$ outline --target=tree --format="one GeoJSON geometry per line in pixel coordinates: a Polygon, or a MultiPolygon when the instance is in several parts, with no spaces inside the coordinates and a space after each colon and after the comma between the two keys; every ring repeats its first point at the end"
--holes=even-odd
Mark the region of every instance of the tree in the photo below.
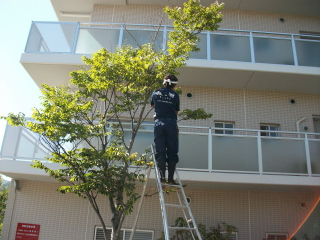
{"type": "MultiPolygon", "coordinates": [[[[155,49],[155,41],[138,47],[126,46],[117,49],[115,53],[102,49],[96,53],[91,58],[83,57],[83,61],[87,66],[78,71],[72,72],[69,85],[57,86],[43,85],[42,94],[42,108],[33,110],[32,121],[26,121],[23,114],[10,114],[5,118],[11,125],[22,126],[38,134],[41,141],[51,152],[50,162],[58,163],[63,167],[57,171],[49,168],[39,161],[34,161],[33,167],[45,170],[50,176],[67,185],[57,189],[62,193],[73,193],[88,200],[99,218],[107,240],[105,224],[96,201],[97,195],[104,195],[108,197],[112,214],[112,239],[118,239],[121,227],[126,215],[132,212],[134,204],[139,197],[135,191],[136,181],[145,181],[144,176],[141,172],[141,168],[152,164],[145,154],[139,156],[131,151],[141,123],[145,120],[151,110],[147,106],[152,92],[161,86],[163,77],[167,73],[178,74],[176,68],[184,67],[191,51],[198,51],[197,44],[199,40],[198,34],[204,30],[213,31],[217,29],[222,19],[221,10],[223,5],[216,2],[208,7],[203,7],[198,0],[191,0],[182,7],[165,7],[164,11],[173,22],[174,30],[169,33],[166,51],[155,49]],[[126,142],[125,135],[125,125],[129,123],[131,131],[131,138],[126,142]]],[[[200,109],[196,112],[189,110],[182,112],[183,120],[189,119],[188,114],[193,119],[205,119],[212,116],[200,109]]]]}
{"type": "Polygon", "coordinates": [[[3,184],[2,176],[0,174],[0,237],[2,232],[2,227],[5,213],[6,205],[6,204],[8,197],[9,187],[4,185],[3,184]]]}

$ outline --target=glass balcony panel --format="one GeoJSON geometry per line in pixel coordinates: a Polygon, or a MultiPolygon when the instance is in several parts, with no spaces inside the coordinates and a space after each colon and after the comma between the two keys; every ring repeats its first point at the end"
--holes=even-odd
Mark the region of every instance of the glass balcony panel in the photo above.
{"type": "Polygon", "coordinates": [[[207,170],[208,168],[208,136],[206,135],[181,134],[179,134],[179,135],[179,162],[177,166],[179,168],[180,168],[202,169],[207,170]]]}
{"type": "MultiPolygon", "coordinates": [[[[138,152],[136,153],[140,154],[144,153],[147,148],[150,147],[153,142],[153,132],[138,132],[133,146],[132,149],[131,153],[138,152]]],[[[129,144],[130,136],[131,136],[131,132],[127,131],[129,132],[125,132],[125,136],[124,136],[126,144],[129,144]]]]}
{"type": "MultiPolygon", "coordinates": [[[[179,154],[179,159],[180,159],[178,167],[183,168],[201,169],[208,170],[208,140],[207,136],[199,135],[183,134],[179,134],[179,145],[184,147],[180,147],[179,154]],[[198,151],[194,151],[195,148],[198,151]],[[189,139],[192,138],[192,141],[189,139]]],[[[146,148],[148,148],[153,142],[153,132],[140,132],[137,136],[136,141],[135,141],[131,152],[137,152],[140,154],[144,153],[146,148]]],[[[125,132],[125,138],[127,145],[129,142],[130,132],[125,132]]]]}
{"type": "Polygon", "coordinates": [[[211,54],[211,60],[221,60],[234,61],[251,62],[250,45],[249,37],[247,36],[222,35],[211,34],[210,40],[211,54]]]}
{"type": "Polygon", "coordinates": [[[76,27],[76,23],[33,23],[31,29],[29,37],[26,48],[26,52],[41,52],[70,53],[73,46],[76,27]]]}
{"type": "MultiPolygon", "coordinates": [[[[242,137],[234,136],[220,136],[212,135],[212,162],[213,170],[230,171],[240,171],[259,172],[257,138],[246,136],[242,137]]],[[[283,139],[261,138],[263,171],[269,173],[278,173],[307,174],[307,165],[304,139],[283,139]]],[[[10,159],[28,158],[25,160],[31,160],[35,158],[43,159],[50,154],[42,145],[39,145],[36,135],[22,128],[7,126],[3,143],[1,156],[10,159]]],[[[179,168],[184,168],[208,170],[208,136],[188,133],[180,133],[179,138],[180,145],[179,158],[180,156],[179,168]]],[[[312,174],[320,174],[320,141],[313,139],[309,139],[309,144],[312,174]]],[[[150,146],[153,141],[153,131],[147,132],[139,132],[135,141],[132,152],[144,153],[146,148],[150,146]]],[[[128,144],[130,133],[129,131],[125,133],[125,139],[128,144]]],[[[79,147],[91,147],[83,142],[79,147]]],[[[98,139],[92,143],[98,146],[98,139]]]]}
{"type": "Polygon", "coordinates": [[[51,156],[49,151],[44,148],[40,146],[39,145],[36,149],[35,154],[34,152],[34,157],[38,159],[46,159],[44,158],[49,157],[51,156]]]}
{"type": "Polygon", "coordinates": [[[27,158],[27,160],[32,160],[35,158],[39,159],[43,159],[50,155],[48,150],[40,144],[38,140],[37,135],[27,130],[20,127],[13,127],[7,124],[6,129],[6,134],[3,139],[3,143],[1,155],[6,157],[15,159],[16,158],[22,160],[23,158],[27,158]]]}
{"type": "Polygon", "coordinates": [[[15,156],[16,152],[17,145],[19,138],[20,133],[21,135],[22,128],[17,127],[13,127],[7,124],[6,126],[5,133],[2,144],[1,153],[2,156],[15,156]]]}
{"type": "MultiPolygon", "coordinates": [[[[57,22],[33,22],[31,28],[25,51],[27,53],[37,52],[58,53],[73,53],[73,49],[75,42],[75,34],[77,29],[78,23],[74,22],[63,23],[57,22]]],[[[245,62],[251,62],[251,56],[249,36],[210,33],[210,45],[211,51],[210,56],[212,60],[240,61],[245,62]]],[[[253,37],[255,60],[258,63],[268,63],[277,64],[294,65],[291,39],[285,39],[262,37],[253,37]]],[[[90,54],[97,51],[103,47],[114,53],[119,41],[119,29],[112,29],[88,27],[79,29],[79,36],[77,40],[76,53],[83,54],[90,54]]],[[[295,39],[296,51],[299,66],[307,66],[320,67],[320,43],[317,38],[313,41],[302,39],[295,39]]],[[[123,45],[128,44],[136,47],[153,41],[156,31],[153,30],[131,29],[123,31],[123,45]]],[[[190,57],[196,59],[207,59],[207,34],[199,34],[201,41],[197,44],[201,51],[191,53],[190,57]]],[[[159,31],[155,43],[155,49],[159,50],[163,48],[163,31],[159,31]]]]}
{"type": "Polygon", "coordinates": [[[288,173],[307,174],[307,166],[305,150],[304,140],[277,139],[261,139],[262,149],[263,172],[288,173]]]}
{"type": "Polygon", "coordinates": [[[77,148],[91,148],[91,146],[89,146],[91,145],[97,148],[98,150],[100,145],[101,147],[101,143],[100,138],[96,137],[95,138],[91,138],[90,142],[90,145],[86,142],[84,141],[80,142],[82,143],[77,143],[76,146],[72,143],[66,143],[64,144],[64,148],[69,151],[70,150],[77,148]]]}
{"type": "Polygon", "coordinates": [[[253,37],[255,56],[255,61],[258,63],[268,63],[277,64],[294,65],[294,61],[293,57],[292,46],[291,40],[287,39],[279,39],[265,38],[253,37]]]}
{"type": "Polygon", "coordinates": [[[118,29],[95,29],[85,28],[79,30],[79,34],[77,42],[76,51],[76,53],[86,54],[90,54],[96,52],[102,48],[104,48],[111,52],[115,52],[118,45],[120,30],[118,29]]]}
{"type": "Polygon", "coordinates": [[[124,30],[123,35],[123,40],[122,45],[130,45],[136,48],[140,46],[148,43],[152,43],[154,40],[154,45],[156,51],[162,50],[163,46],[163,31],[159,31],[158,34],[156,31],[146,30],[124,30]],[[154,39],[155,37],[157,37],[156,38],[155,42],[154,39]]]}
{"type": "Polygon", "coordinates": [[[297,53],[298,63],[299,66],[307,66],[320,67],[320,42],[315,42],[300,40],[295,40],[296,49],[297,53]]]}
{"type": "MultiPolygon", "coordinates": [[[[182,168],[201,169],[208,170],[208,137],[202,135],[180,134],[179,137],[179,143],[180,147],[179,152],[179,159],[180,159],[178,167],[182,168]],[[198,151],[194,151],[195,148],[198,151]],[[189,139],[192,138],[192,141],[189,139]]],[[[136,152],[140,154],[144,153],[146,149],[153,143],[153,132],[139,132],[133,146],[131,153],[136,152]]],[[[127,131],[129,132],[125,132],[125,140],[128,145],[131,133],[132,132],[127,131]]]]}
{"type": "Polygon", "coordinates": [[[34,158],[34,154],[36,145],[37,143],[31,139],[24,135],[22,135],[19,142],[19,146],[18,148],[17,155],[15,156],[19,157],[34,158]]]}
{"type": "Polygon", "coordinates": [[[190,58],[201,59],[207,59],[207,34],[199,34],[200,40],[197,45],[198,48],[200,48],[200,51],[196,52],[192,52],[191,51],[190,58]]]}
{"type": "Polygon", "coordinates": [[[229,137],[213,136],[212,139],[212,166],[213,170],[220,170],[243,171],[259,171],[258,160],[257,142],[256,138],[229,137]]]}
{"type": "Polygon", "coordinates": [[[312,174],[320,174],[320,141],[309,141],[310,156],[311,164],[312,174]]]}

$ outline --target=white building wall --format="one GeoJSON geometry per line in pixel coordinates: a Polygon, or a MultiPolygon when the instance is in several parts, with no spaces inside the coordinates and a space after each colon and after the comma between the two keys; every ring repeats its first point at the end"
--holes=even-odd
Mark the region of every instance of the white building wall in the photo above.
{"type": "MultiPolygon", "coordinates": [[[[320,17],[275,13],[254,12],[229,10],[223,10],[222,12],[224,16],[219,28],[226,29],[230,29],[245,30],[258,31],[275,32],[299,34],[301,30],[305,31],[320,32],[320,17]],[[281,23],[280,18],[283,18],[285,21],[281,23]]],[[[171,24],[171,20],[167,20],[164,16],[162,10],[164,6],[158,5],[94,5],[92,13],[91,21],[94,22],[120,23],[143,24],[159,24],[163,18],[162,25],[171,24]]]]}
{"type": "MultiPolygon", "coordinates": [[[[197,189],[185,188],[186,195],[191,198],[191,207],[196,221],[210,227],[220,222],[225,222],[235,226],[239,229],[238,240],[260,240],[265,237],[265,232],[284,232],[292,235],[310,212],[319,199],[320,193],[248,191],[214,189],[214,184],[212,189],[197,189]],[[306,209],[302,209],[299,205],[302,201],[306,203],[306,209]]],[[[65,239],[72,240],[85,239],[89,240],[93,239],[95,226],[100,226],[99,221],[87,200],[82,199],[72,194],[61,194],[55,190],[61,185],[52,183],[20,181],[21,190],[15,192],[12,185],[3,231],[2,240],[14,239],[17,223],[41,224],[39,240],[48,240],[65,239]]],[[[158,196],[155,195],[144,200],[137,229],[155,230],[155,239],[160,238],[163,227],[158,196]]],[[[111,227],[110,219],[111,217],[107,198],[101,196],[98,202],[107,226],[111,227]]],[[[169,224],[173,225],[176,218],[182,216],[182,213],[171,209],[168,213],[169,224]]],[[[135,213],[128,216],[123,224],[123,228],[131,228],[135,213]]],[[[173,204],[176,198],[172,192],[168,198],[173,204]]],[[[149,188],[150,193],[156,192],[155,188],[149,188]]],[[[141,192],[140,188],[136,191],[141,192]]]]}
{"type": "MultiPolygon", "coordinates": [[[[197,126],[214,126],[214,121],[231,121],[235,122],[235,128],[250,129],[260,129],[260,123],[280,124],[280,131],[296,131],[296,122],[303,117],[307,117],[305,121],[301,122],[299,131],[303,132],[303,126],[308,126],[308,132],[314,132],[312,115],[320,115],[320,94],[313,94],[286,92],[272,91],[233,89],[193,86],[180,86],[182,90],[182,95],[180,96],[181,106],[181,110],[188,108],[191,109],[204,108],[205,111],[213,114],[213,117],[207,120],[196,120],[180,121],[178,125],[197,126]],[[187,98],[186,93],[192,93],[192,98],[187,98]],[[290,103],[291,98],[295,100],[295,104],[290,103]]],[[[178,80],[183,83],[183,78],[178,80]]],[[[153,117],[151,113],[150,119],[153,117]]],[[[287,135],[283,137],[289,137],[287,135]]]]}

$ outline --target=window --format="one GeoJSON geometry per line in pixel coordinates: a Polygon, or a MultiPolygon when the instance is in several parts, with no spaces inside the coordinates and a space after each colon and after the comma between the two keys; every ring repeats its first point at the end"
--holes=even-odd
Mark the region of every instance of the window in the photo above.
{"type": "MultiPolygon", "coordinates": [[[[278,131],[280,130],[280,126],[276,124],[260,124],[260,130],[267,131],[278,131]]],[[[275,132],[261,132],[261,136],[278,137],[279,135],[279,133],[275,132]]]]}
{"type": "MultiPolygon", "coordinates": [[[[315,133],[320,133],[320,116],[313,116],[313,120],[314,130],[315,133]]],[[[316,139],[320,139],[320,135],[316,135],[316,139]]]]}
{"type": "Polygon", "coordinates": [[[300,39],[314,40],[318,40],[319,42],[320,38],[320,33],[318,32],[312,32],[304,31],[300,31],[300,34],[305,35],[309,35],[307,36],[300,36],[300,39]]]}
{"type": "MultiPolygon", "coordinates": [[[[214,127],[217,128],[224,128],[233,129],[234,127],[234,122],[215,122],[214,125],[215,123],[214,127]]],[[[232,135],[234,134],[232,130],[228,130],[224,129],[225,130],[215,130],[215,134],[228,134],[232,135]]]]}
{"type": "Polygon", "coordinates": [[[266,233],[266,240],[287,240],[288,238],[288,234],[284,233],[266,233]]]}
{"type": "MultiPolygon", "coordinates": [[[[153,240],[154,232],[155,231],[147,230],[136,230],[135,233],[134,240],[153,240]]],[[[95,230],[95,235],[94,240],[104,240],[104,235],[102,227],[96,227],[95,230]]],[[[120,238],[122,240],[127,240],[130,238],[131,230],[132,229],[121,229],[120,238]]],[[[111,239],[111,234],[112,230],[111,228],[107,228],[108,240],[111,239]]]]}

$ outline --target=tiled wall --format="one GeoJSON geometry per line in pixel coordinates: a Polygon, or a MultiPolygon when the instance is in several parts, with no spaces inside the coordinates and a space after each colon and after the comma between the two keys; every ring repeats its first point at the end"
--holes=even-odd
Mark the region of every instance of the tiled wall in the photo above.
{"type": "Polygon", "coordinates": [[[92,13],[91,21],[94,22],[120,23],[143,24],[154,24],[158,25],[161,21],[163,25],[171,24],[171,21],[168,20],[163,12],[163,6],[153,5],[94,5],[92,13]]]}
{"type": "Polygon", "coordinates": [[[223,11],[224,18],[220,28],[231,29],[245,30],[260,31],[271,32],[292,33],[299,34],[300,30],[307,31],[320,32],[320,27],[319,25],[320,17],[311,17],[307,16],[286,14],[274,13],[255,12],[241,11],[223,11]],[[283,18],[286,20],[282,22],[278,19],[283,18]]]}
{"type": "MultiPolygon", "coordinates": [[[[250,191],[203,189],[194,189],[186,188],[186,195],[191,198],[191,207],[196,221],[210,227],[224,221],[237,227],[239,240],[262,240],[266,232],[283,232],[293,234],[317,202],[320,196],[314,193],[280,192],[250,191]],[[306,209],[302,209],[299,204],[302,200],[307,204],[306,209]]],[[[40,182],[20,181],[21,189],[14,194],[14,189],[10,193],[10,198],[8,204],[2,238],[4,240],[14,239],[16,228],[18,222],[41,225],[40,234],[40,240],[48,240],[65,239],[72,240],[85,239],[89,240],[93,239],[95,226],[100,226],[99,220],[89,205],[88,201],[71,194],[61,194],[56,191],[58,184],[40,182]]],[[[163,225],[158,197],[155,195],[144,200],[137,228],[147,230],[155,230],[155,239],[160,238],[163,225]]],[[[110,227],[110,212],[107,198],[100,197],[98,203],[106,223],[110,227]]],[[[182,216],[181,211],[171,210],[168,213],[169,224],[172,225],[177,217],[182,216]]],[[[123,224],[123,228],[131,228],[135,213],[128,216],[123,224]]],[[[175,193],[171,193],[167,198],[167,203],[175,203],[176,199],[175,193]]],[[[152,194],[156,189],[149,188],[152,194]]],[[[319,215],[315,222],[320,223],[319,215]]],[[[139,187],[138,192],[142,192],[139,187]]]]}
{"type": "MultiPolygon", "coordinates": [[[[299,31],[305,31],[320,32],[320,17],[313,17],[309,16],[272,13],[256,12],[223,10],[224,18],[219,28],[226,29],[249,30],[258,31],[292,33],[299,34],[299,31]],[[280,18],[285,18],[284,22],[279,21],[280,18]]],[[[123,23],[148,24],[159,24],[162,18],[164,20],[161,24],[171,24],[171,20],[164,19],[163,10],[162,12],[163,6],[157,5],[94,5],[91,21],[96,22],[123,23]]]]}
{"type": "Polygon", "coordinates": [[[260,123],[280,124],[280,131],[296,131],[296,122],[306,116],[306,121],[301,122],[299,131],[303,132],[303,126],[308,126],[308,132],[314,132],[312,115],[320,115],[320,95],[316,94],[295,93],[285,92],[270,91],[248,90],[220,88],[193,86],[181,86],[183,94],[180,96],[181,106],[181,110],[186,108],[191,109],[204,108],[206,112],[214,114],[212,118],[207,120],[196,120],[180,121],[178,125],[197,126],[214,126],[214,121],[231,121],[235,122],[235,128],[246,129],[260,129],[260,123]],[[192,93],[192,98],[187,98],[186,93],[192,93]],[[296,103],[291,105],[290,99],[295,99],[296,103]]]}

